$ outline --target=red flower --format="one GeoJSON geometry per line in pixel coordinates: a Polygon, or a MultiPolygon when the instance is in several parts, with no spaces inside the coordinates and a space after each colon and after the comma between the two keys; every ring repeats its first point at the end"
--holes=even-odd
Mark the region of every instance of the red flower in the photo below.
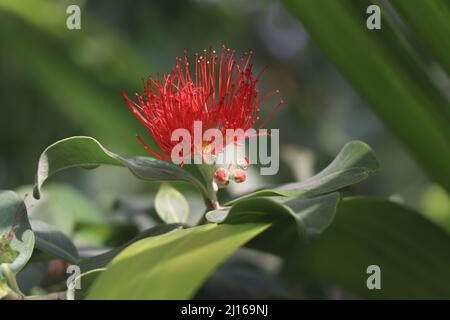
{"type": "Polygon", "coordinates": [[[246,174],[244,170],[242,169],[235,169],[233,173],[233,180],[238,183],[244,182],[246,179],[246,174]]]}
{"type": "MultiPolygon", "coordinates": [[[[265,68],[254,78],[251,61],[252,52],[244,54],[240,60],[235,60],[235,51],[223,47],[219,56],[214,49],[204,50],[204,55],[195,54],[195,69],[193,79],[189,70],[190,64],[185,51],[184,58],[177,57],[175,67],[170,74],[164,74],[161,79],[159,74],[157,80],[150,77],[144,85],[144,94],[136,93],[137,103],[129,98],[124,91],[122,94],[130,108],[152,136],[163,152],[158,152],[149,147],[140,136],[136,136],[149,152],[162,159],[170,159],[172,148],[179,143],[171,140],[172,131],[181,128],[188,130],[193,137],[193,127],[194,121],[202,121],[203,131],[212,128],[219,129],[225,138],[227,129],[239,129],[246,130],[253,127],[260,117],[260,104],[269,97],[276,94],[278,90],[271,92],[262,98],[258,96],[256,85],[265,68]]],[[[263,127],[283,102],[282,99],[272,110],[264,121],[259,124],[257,129],[263,127]]],[[[204,140],[203,147],[209,143],[204,140]]],[[[192,154],[196,148],[192,146],[192,154]]]]}

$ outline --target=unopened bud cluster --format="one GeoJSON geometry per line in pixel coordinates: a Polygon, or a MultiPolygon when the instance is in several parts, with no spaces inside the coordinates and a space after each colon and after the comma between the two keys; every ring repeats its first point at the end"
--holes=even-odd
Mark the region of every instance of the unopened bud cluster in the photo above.
{"type": "Polygon", "coordinates": [[[229,184],[230,180],[232,180],[237,183],[245,182],[246,178],[246,171],[249,166],[249,160],[245,157],[238,160],[236,164],[229,165],[228,168],[218,168],[215,172],[215,181],[219,188],[225,188],[229,184]]]}

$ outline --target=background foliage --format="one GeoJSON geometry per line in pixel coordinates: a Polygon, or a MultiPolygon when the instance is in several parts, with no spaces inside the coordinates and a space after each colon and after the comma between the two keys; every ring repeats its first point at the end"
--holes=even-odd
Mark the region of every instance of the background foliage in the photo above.
{"type": "MultiPolygon", "coordinates": [[[[432,297],[449,295],[439,285],[448,275],[447,238],[441,236],[441,230],[450,230],[450,143],[449,69],[450,7],[446,0],[417,1],[397,0],[374,0],[336,1],[332,0],[154,1],[66,1],[0,0],[0,91],[2,114],[0,118],[0,189],[17,190],[21,195],[30,194],[40,153],[55,141],[74,135],[91,135],[117,154],[148,155],[135,138],[135,133],[145,134],[122,100],[119,92],[141,90],[140,77],[170,70],[176,57],[186,49],[192,54],[210,45],[219,46],[224,43],[239,50],[254,50],[256,70],[269,63],[269,69],[262,79],[261,90],[279,88],[286,102],[268,126],[281,129],[281,171],[277,176],[261,177],[250,170],[248,182],[220,195],[225,200],[262,187],[306,179],[326,166],[349,140],[364,140],[375,150],[381,166],[378,173],[362,183],[343,190],[342,195],[368,195],[388,198],[403,205],[390,204],[386,207],[375,200],[367,207],[357,201],[339,205],[336,222],[317,244],[320,250],[304,251],[304,260],[285,266],[274,256],[243,249],[226,261],[196,293],[197,297],[312,297],[325,298],[375,296],[360,287],[366,274],[355,274],[360,266],[381,258],[396,269],[387,271],[387,277],[401,277],[403,285],[389,291],[388,297],[432,297]],[[82,9],[82,31],[68,31],[65,27],[67,5],[78,3],[82,9]],[[366,9],[372,3],[382,7],[382,30],[370,31],[365,28],[366,9]],[[423,284],[423,291],[414,291],[409,282],[415,279],[423,284]],[[345,248],[349,259],[332,256],[345,248]],[[401,217],[420,214],[427,216],[405,221],[401,217]],[[429,254],[419,248],[425,241],[432,250],[429,254]],[[285,281],[292,273],[296,273],[296,282],[285,281]],[[426,219],[432,219],[439,227],[430,226],[426,219]],[[423,263],[411,266],[409,259],[423,263]],[[365,231],[369,220],[374,227],[365,231]],[[392,219],[391,211],[400,213],[392,219]]],[[[155,212],[154,203],[159,184],[140,181],[120,167],[102,167],[92,171],[68,170],[53,177],[39,202],[26,197],[30,216],[46,221],[75,241],[80,255],[88,256],[123,244],[163,219],[155,212]]],[[[53,261],[38,256],[18,275],[23,291],[54,290],[48,278],[61,276],[53,261]]],[[[193,226],[205,209],[196,188],[182,183],[170,183],[189,200],[178,205],[189,212],[187,223],[193,226]]],[[[44,246],[48,227],[41,226],[39,244],[44,246]]],[[[64,252],[67,262],[74,258],[70,249],[64,252]]],[[[103,264],[91,260],[93,270],[103,264]]]]}

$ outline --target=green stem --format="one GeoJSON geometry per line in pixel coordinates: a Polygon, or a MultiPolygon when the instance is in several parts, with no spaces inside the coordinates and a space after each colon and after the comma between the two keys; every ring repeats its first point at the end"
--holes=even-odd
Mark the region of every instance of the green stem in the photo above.
{"type": "Polygon", "coordinates": [[[1,266],[2,269],[8,284],[11,288],[13,290],[18,293],[18,294],[23,295],[18,285],[15,274],[11,269],[9,265],[10,264],[3,263],[1,266]]]}
{"type": "Polygon", "coordinates": [[[60,292],[56,292],[43,295],[26,296],[22,294],[16,292],[10,288],[8,286],[8,291],[7,295],[2,298],[5,300],[65,300],[66,298],[66,292],[64,291],[60,292]]]}
{"type": "Polygon", "coordinates": [[[207,208],[207,210],[212,210],[220,208],[220,205],[217,198],[217,193],[213,185],[213,181],[215,168],[214,165],[210,165],[202,164],[197,166],[199,167],[198,168],[203,177],[204,180],[206,184],[206,190],[204,196],[205,201],[207,208]]]}
{"type": "Polygon", "coordinates": [[[57,292],[51,293],[44,295],[25,296],[24,297],[23,299],[26,300],[65,300],[66,298],[66,291],[60,291],[62,292],[57,292]]]}
{"type": "Polygon", "coordinates": [[[23,295],[16,292],[7,286],[6,287],[7,294],[1,298],[4,300],[23,300],[24,298],[24,296],[23,295]]]}

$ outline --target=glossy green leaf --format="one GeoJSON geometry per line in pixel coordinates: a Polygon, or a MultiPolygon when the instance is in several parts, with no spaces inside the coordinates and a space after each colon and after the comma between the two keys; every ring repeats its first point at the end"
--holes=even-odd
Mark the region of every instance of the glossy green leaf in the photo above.
{"type": "Polygon", "coordinates": [[[166,183],[162,183],[156,195],[155,200],[155,207],[156,211],[161,219],[166,223],[186,223],[188,219],[189,209],[189,205],[185,197],[177,190],[166,183]]]}
{"type": "Polygon", "coordinates": [[[368,30],[366,26],[367,7],[373,3],[369,0],[351,1],[320,0],[316,1],[302,0],[285,0],[284,2],[292,13],[298,17],[316,43],[364,98],[382,120],[385,126],[393,132],[408,149],[425,171],[450,192],[450,156],[449,139],[450,135],[449,102],[435,86],[410,46],[393,25],[387,11],[382,12],[382,30],[368,30]],[[430,156],[437,153],[440,156],[430,156]]]}
{"type": "Polygon", "coordinates": [[[281,197],[277,198],[257,198],[241,200],[234,205],[228,213],[218,210],[208,212],[206,216],[211,221],[227,223],[240,223],[252,221],[270,221],[272,225],[269,230],[260,235],[250,242],[250,247],[273,253],[280,255],[284,255],[291,250],[297,247],[302,243],[316,237],[326,229],[330,225],[333,220],[340,197],[338,193],[329,194],[312,198],[301,199],[285,198],[281,197]]]}
{"type": "Polygon", "coordinates": [[[336,208],[340,199],[339,193],[333,193],[325,195],[306,199],[292,199],[281,202],[293,212],[296,221],[299,226],[305,230],[306,238],[314,238],[321,234],[326,229],[329,227],[333,220],[336,212],[336,208]]]}
{"type": "MultiPolygon", "coordinates": [[[[9,246],[15,253],[13,262],[7,261],[0,261],[0,263],[7,263],[12,272],[17,273],[23,268],[30,258],[34,248],[35,238],[30,226],[25,205],[22,199],[14,191],[0,191],[0,237],[2,237],[3,241],[7,240],[9,246]]],[[[2,267],[0,267],[0,278],[2,275],[2,267]]]]}
{"type": "Polygon", "coordinates": [[[53,226],[43,221],[31,219],[30,221],[32,229],[35,235],[35,242],[36,247],[42,251],[51,255],[51,256],[60,258],[64,260],[73,264],[78,264],[78,252],[75,246],[69,238],[60,231],[53,226]]]}
{"type": "Polygon", "coordinates": [[[398,204],[381,199],[365,197],[346,198],[338,205],[338,212],[333,223],[323,235],[314,242],[297,251],[295,260],[297,264],[293,270],[294,274],[299,267],[327,282],[342,288],[350,293],[363,298],[402,299],[450,299],[450,249],[450,236],[442,229],[433,224],[418,213],[398,204]],[[380,267],[381,290],[368,290],[366,283],[369,276],[366,269],[372,264],[380,267]]]}
{"type": "Polygon", "coordinates": [[[366,179],[371,174],[378,170],[379,164],[372,149],[366,143],[359,141],[353,141],[346,144],[330,164],[318,174],[302,182],[288,184],[277,188],[277,190],[294,197],[305,196],[311,196],[318,195],[335,191],[350,185],[352,185],[366,179]]]}
{"type": "Polygon", "coordinates": [[[313,196],[333,192],[350,185],[355,184],[365,179],[378,169],[379,164],[372,149],[366,144],[360,141],[353,141],[346,144],[330,164],[318,174],[304,181],[287,184],[274,189],[264,189],[236,199],[230,202],[231,203],[247,198],[269,196],[279,196],[294,197],[313,196]]]}
{"type": "Polygon", "coordinates": [[[181,230],[160,236],[141,240],[133,244],[119,254],[111,263],[108,269],[102,273],[94,284],[88,297],[90,299],[190,299],[196,291],[216,267],[241,246],[268,227],[269,223],[247,223],[238,225],[224,224],[220,225],[212,224],[181,230]]]}
{"type": "Polygon", "coordinates": [[[34,190],[34,195],[37,200],[40,196],[40,190],[45,180],[50,176],[60,171],[75,167],[79,167],[83,168],[104,165],[109,165],[126,167],[138,178],[149,181],[175,180],[188,182],[197,186],[201,191],[205,191],[204,185],[190,173],[177,166],[167,162],[152,158],[144,157],[139,157],[120,156],[109,151],[105,148],[96,140],[90,137],[77,136],[61,140],[51,145],[43,151],[39,159],[34,190]]]}
{"type": "Polygon", "coordinates": [[[227,217],[229,213],[231,208],[229,207],[224,207],[226,208],[222,208],[213,210],[207,212],[205,216],[207,220],[208,221],[212,223],[222,223],[227,217]]]}
{"type": "Polygon", "coordinates": [[[130,245],[135,242],[146,238],[158,236],[172,231],[176,229],[181,228],[182,224],[165,224],[163,225],[158,225],[142,232],[135,237],[129,241],[120,246],[99,255],[87,258],[82,260],[79,264],[80,268],[83,273],[92,270],[106,267],[109,262],[117,255],[123,250],[130,245]]]}

